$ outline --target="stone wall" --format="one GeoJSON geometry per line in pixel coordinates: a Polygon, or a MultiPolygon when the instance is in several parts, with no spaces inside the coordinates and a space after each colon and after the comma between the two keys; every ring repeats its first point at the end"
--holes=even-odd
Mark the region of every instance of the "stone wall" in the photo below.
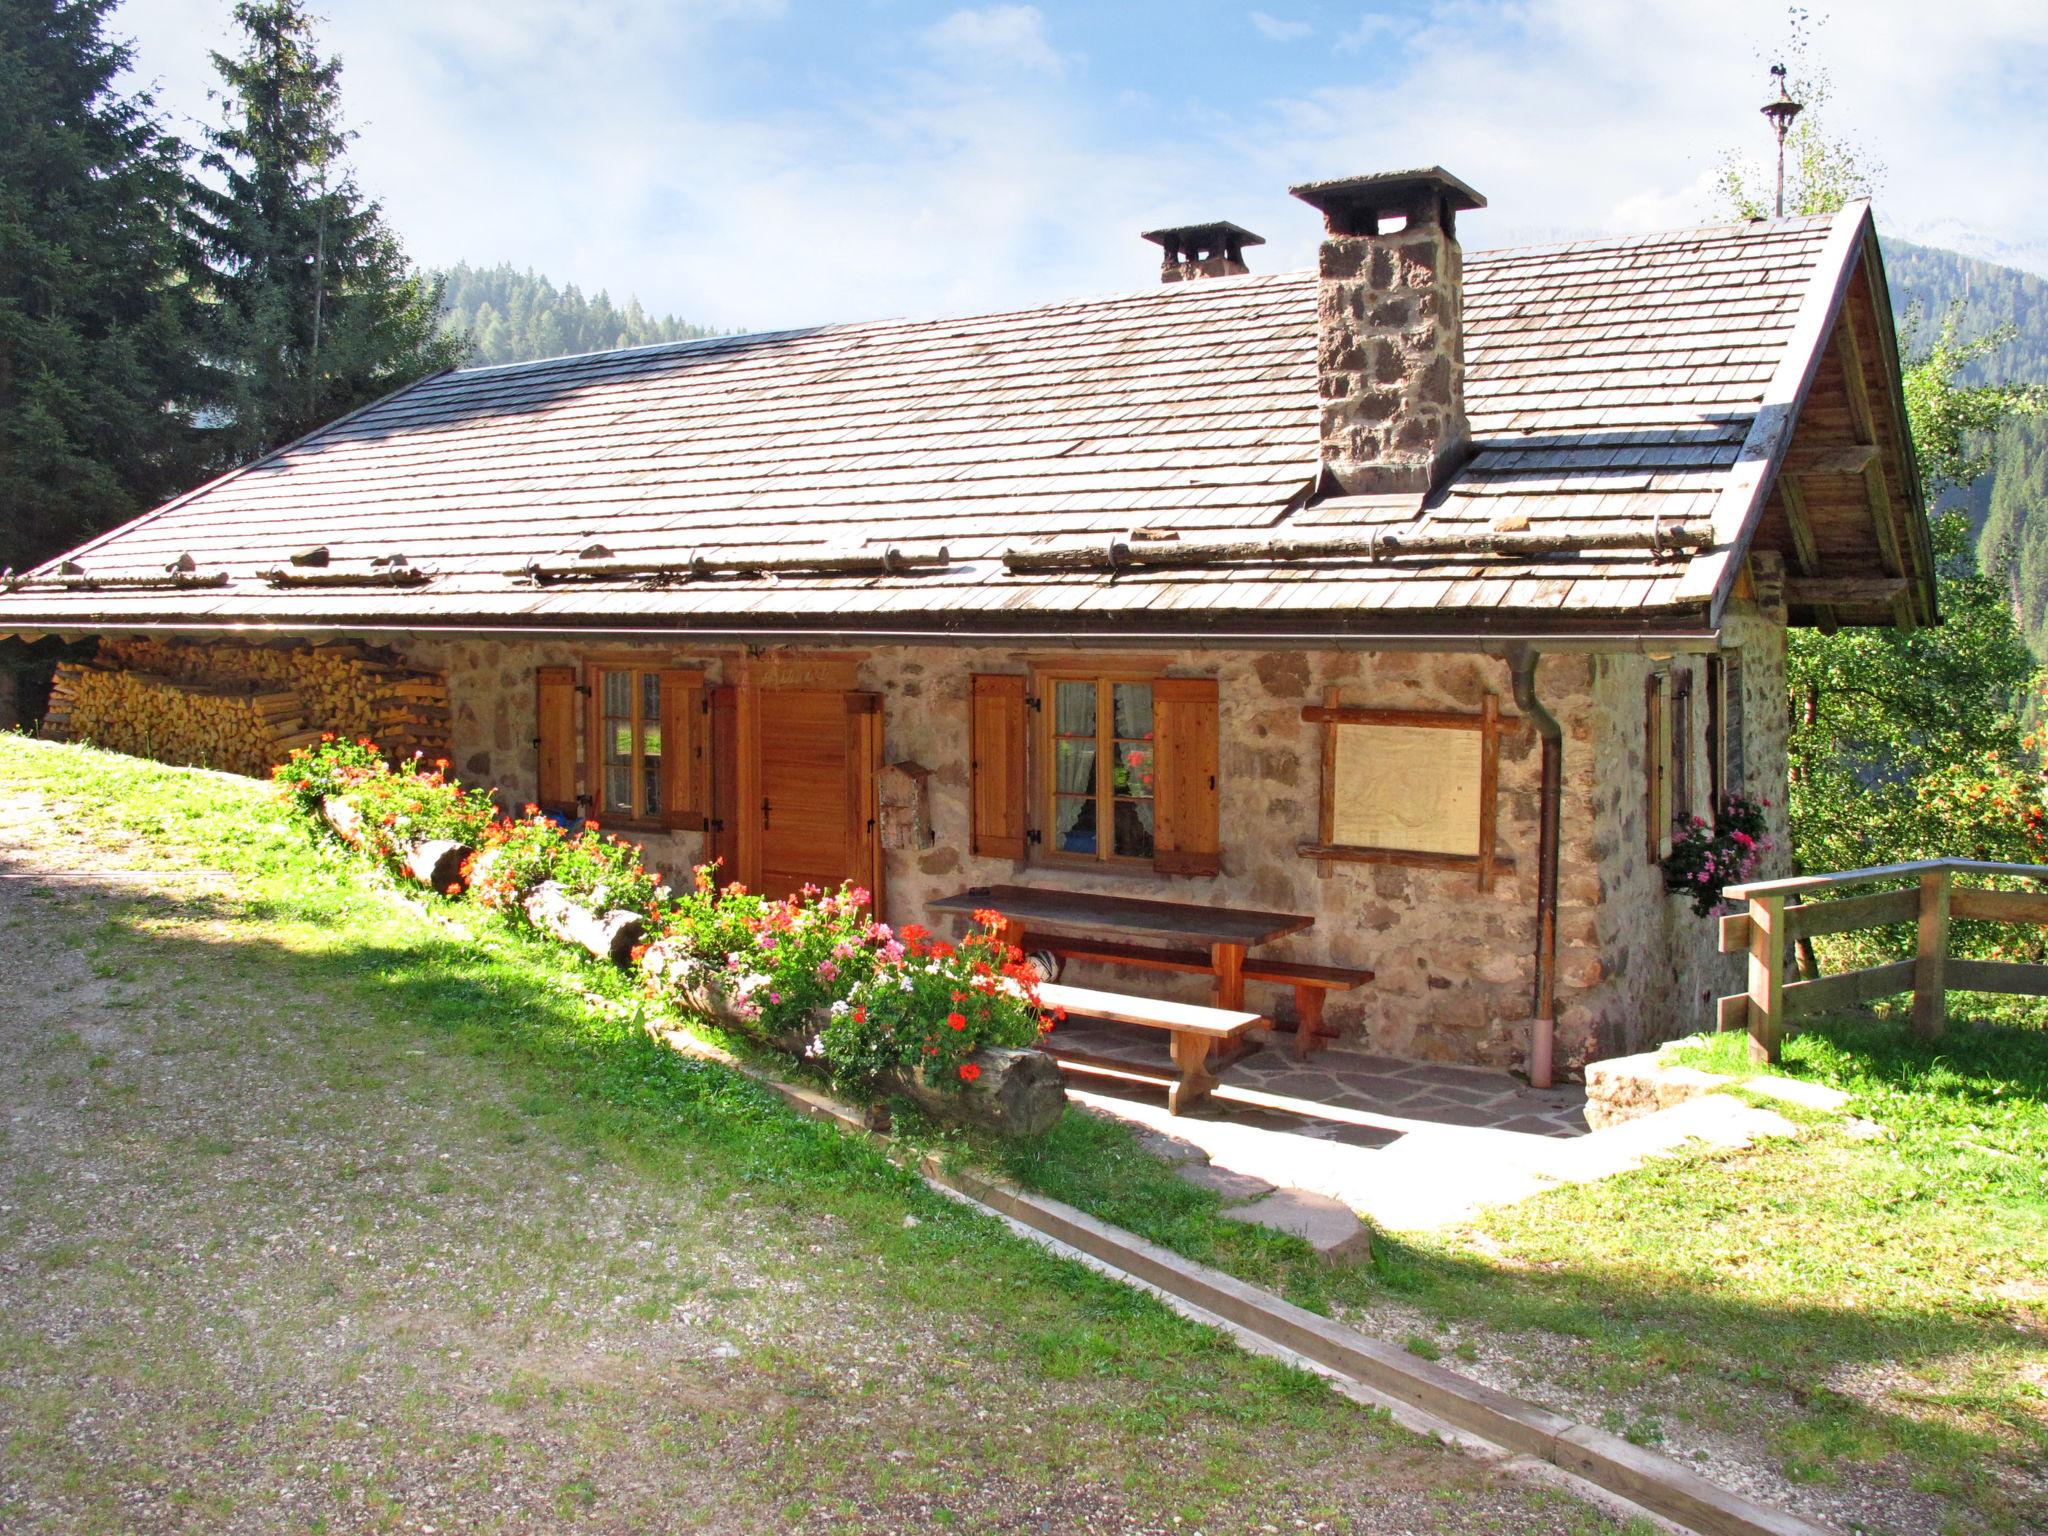
{"type": "MultiPolygon", "coordinates": [[[[1662,869],[1647,858],[1644,684],[1653,662],[1643,657],[1602,657],[1589,718],[1591,755],[1603,766],[1592,814],[1598,890],[1593,927],[1599,973],[1566,978],[1590,987],[1569,1009],[1560,1001],[1560,1032],[1599,1037],[1599,1057],[1628,1053],[1714,1025],[1714,999],[1744,986],[1743,959],[1718,953],[1718,924],[1693,912],[1689,897],[1664,891],[1662,869]]],[[[1785,629],[1751,608],[1731,605],[1723,624],[1724,641],[1742,655],[1745,782],[1731,787],[1768,800],[1769,849],[1757,878],[1774,878],[1791,871],[1784,787],[1787,741],[1785,629]]],[[[1709,769],[1704,732],[1706,659],[1680,656],[1667,662],[1673,672],[1693,673],[1694,728],[1685,744],[1702,815],[1709,769]]]]}
{"type": "MultiPolygon", "coordinates": [[[[1218,676],[1221,705],[1222,871],[1214,877],[1181,878],[1034,866],[968,854],[969,679],[976,671],[1021,672],[1038,656],[958,646],[874,650],[860,664],[860,686],[884,695],[885,762],[915,761],[931,771],[932,848],[888,853],[884,888],[890,917],[918,921],[927,899],[979,883],[1055,883],[1099,892],[1308,912],[1316,927],[1273,948],[1275,955],[1374,969],[1371,987],[1331,998],[1328,1023],[1375,1050],[1408,1057],[1517,1065],[1526,1050],[1535,936],[1538,740],[1526,727],[1501,739],[1498,848],[1515,863],[1483,894],[1473,874],[1303,859],[1296,845],[1317,835],[1322,728],[1301,721],[1301,709],[1335,687],[1343,704],[1475,713],[1489,690],[1514,714],[1506,663],[1465,652],[1185,652],[1160,658],[1169,674],[1218,676]]],[[[1682,897],[1663,895],[1661,872],[1642,855],[1641,658],[1550,655],[1539,663],[1537,693],[1566,727],[1560,904],[1558,1069],[1694,1027],[1693,996],[1719,987],[1712,921],[1693,917],[1682,897]]],[[[457,766],[467,779],[492,783],[513,809],[535,795],[534,668],[581,661],[583,649],[565,642],[422,641],[413,656],[448,675],[457,766]]],[[[1782,640],[1773,651],[1760,635],[1745,655],[1752,777],[1783,761],[1783,735],[1766,736],[1767,721],[1782,720],[1782,640]]],[[[649,855],[671,874],[703,857],[697,833],[650,836],[649,855]]],[[[707,663],[713,681],[732,675],[735,654],[647,646],[648,658],[707,663]]],[[[1146,987],[1200,997],[1200,979],[1147,972],[1146,987]]],[[[1253,988],[1253,1004],[1285,1017],[1291,1003],[1278,989],[1253,988]]]]}

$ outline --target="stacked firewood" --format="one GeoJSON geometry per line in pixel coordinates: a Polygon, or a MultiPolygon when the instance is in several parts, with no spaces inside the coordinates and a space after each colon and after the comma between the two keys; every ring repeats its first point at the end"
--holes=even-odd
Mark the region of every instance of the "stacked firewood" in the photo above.
{"type": "Polygon", "coordinates": [[[133,639],[105,641],[95,662],[60,666],[42,731],[45,738],[87,741],[136,755],[260,775],[325,732],[372,739],[389,756],[449,756],[449,710],[445,682],[439,675],[404,665],[394,654],[352,644],[254,646],[133,639]]]}

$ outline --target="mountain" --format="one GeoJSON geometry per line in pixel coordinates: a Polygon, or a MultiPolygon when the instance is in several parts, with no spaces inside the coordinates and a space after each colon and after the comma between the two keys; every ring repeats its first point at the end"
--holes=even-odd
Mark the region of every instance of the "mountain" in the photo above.
{"type": "MultiPolygon", "coordinates": [[[[1893,300],[1902,328],[1902,342],[1910,351],[1915,343],[1903,331],[1916,321],[1924,338],[1954,300],[1963,300],[1965,334],[1977,334],[2008,323],[2018,332],[2010,344],[1971,369],[1966,382],[2048,382],[2048,278],[1957,252],[1886,238],[1883,249],[1893,300]]],[[[2048,418],[2031,418],[2008,425],[1997,434],[1990,471],[1965,491],[1944,497],[1944,504],[1965,509],[1976,532],[1979,557],[1986,568],[2005,571],[2024,632],[2037,656],[2048,658],[2048,418]]],[[[2041,269],[2048,272],[2048,250],[2037,253],[2041,269]]],[[[2017,257],[2026,248],[2006,246],[2017,257]]]]}
{"type": "Polygon", "coordinates": [[[2048,237],[2013,240],[1987,233],[1952,218],[1908,226],[1895,232],[1899,238],[1916,246],[2016,270],[2048,278],[2048,237]]]}
{"type": "Polygon", "coordinates": [[[634,297],[622,308],[614,306],[604,289],[587,299],[574,283],[558,288],[547,278],[503,264],[487,268],[459,264],[429,274],[444,281],[444,317],[451,328],[469,328],[476,344],[471,366],[512,363],[616,348],[707,337],[720,333],[670,316],[649,316],[634,297]]]}

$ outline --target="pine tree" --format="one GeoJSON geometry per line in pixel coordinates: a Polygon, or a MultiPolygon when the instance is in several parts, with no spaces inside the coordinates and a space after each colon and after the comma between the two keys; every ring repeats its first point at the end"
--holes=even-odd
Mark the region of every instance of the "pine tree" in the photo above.
{"type": "Polygon", "coordinates": [[[0,567],[39,562],[136,513],[198,477],[203,467],[191,414],[206,403],[207,381],[187,343],[193,311],[177,224],[189,190],[185,148],[161,127],[148,94],[121,96],[112,84],[130,62],[130,47],[105,35],[114,0],[8,0],[0,6],[0,567]]]}
{"type": "Polygon", "coordinates": [[[212,55],[224,87],[224,122],[208,133],[203,163],[219,182],[198,195],[198,226],[211,274],[212,342],[234,379],[227,435],[238,456],[258,454],[404,384],[459,363],[469,351],[468,337],[442,330],[440,285],[413,270],[376,204],[358,188],[344,158],[352,134],[341,125],[338,60],[322,57],[304,0],[240,0],[233,14],[247,41],[239,56],[212,55]]]}

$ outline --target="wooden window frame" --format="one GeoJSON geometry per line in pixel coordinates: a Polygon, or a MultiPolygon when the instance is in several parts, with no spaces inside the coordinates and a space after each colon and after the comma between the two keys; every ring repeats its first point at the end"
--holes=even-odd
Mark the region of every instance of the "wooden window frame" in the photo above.
{"type": "Polygon", "coordinates": [[[1682,664],[1674,668],[1671,696],[1671,796],[1670,815],[1674,823],[1698,813],[1693,758],[1694,672],[1690,665],[1682,664]]]}
{"type": "Polygon", "coordinates": [[[654,833],[706,828],[704,749],[708,705],[702,667],[679,667],[661,656],[600,654],[583,658],[582,685],[586,700],[584,758],[589,814],[608,829],[654,833]],[[643,717],[644,677],[654,677],[657,704],[653,724],[660,728],[672,718],[671,689],[686,687],[697,696],[674,721],[684,726],[680,741],[672,744],[670,731],[663,729],[658,765],[668,803],[650,815],[642,804],[644,784],[636,768],[632,778],[634,813],[623,816],[607,812],[604,793],[604,736],[603,683],[607,673],[631,676],[632,726],[637,744],[649,722],[643,717]],[[681,761],[671,759],[672,750],[681,751],[681,761]]]}
{"type": "MultiPolygon", "coordinates": [[[[1119,684],[1155,687],[1161,675],[1152,669],[1060,667],[1037,670],[1032,677],[1033,696],[1038,701],[1039,727],[1032,732],[1037,782],[1035,797],[1041,833],[1033,849],[1034,861],[1052,867],[1129,873],[1138,871],[1164,876],[1156,867],[1158,832],[1156,783],[1152,802],[1154,854],[1147,856],[1115,854],[1102,845],[1114,845],[1114,770],[1116,737],[1104,734],[1114,727],[1113,688],[1119,684]],[[1057,714],[1054,698],[1058,683],[1089,683],[1096,687],[1095,799],[1099,846],[1094,854],[1064,853],[1055,847],[1057,820],[1057,714]],[[1103,808],[1109,806],[1109,817],[1105,823],[1103,808]]],[[[1157,716],[1155,703],[1152,745],[1156,777],[1157,752],[1157,716]]]]}
{"type": "Polygon", "coordinates": [[[1321,861],[1326,874],[1330,862],[1368,863],[1475,873],[1480,891],[1491,890],[1498,873],[1514,871],[1515,860],[1498,849],[1498,770],[1500,737],[1505,731],[1521,729],[1521,720],[1501,716],[1496,695],[1484,694],[1479,715],[1342,705],[1336,689],[1330,689],[1323,704],[1303,707],[1303,722],[1323,725],[1318,838],[1298,844],[1299,855],[1321,861]],[[1344,725],[1385,725],[1432,729],[1477,731],[1481,738],[1475,854],[1341,844],[1334,841],[1336,820],[1337,728],[1344,725]]]}

